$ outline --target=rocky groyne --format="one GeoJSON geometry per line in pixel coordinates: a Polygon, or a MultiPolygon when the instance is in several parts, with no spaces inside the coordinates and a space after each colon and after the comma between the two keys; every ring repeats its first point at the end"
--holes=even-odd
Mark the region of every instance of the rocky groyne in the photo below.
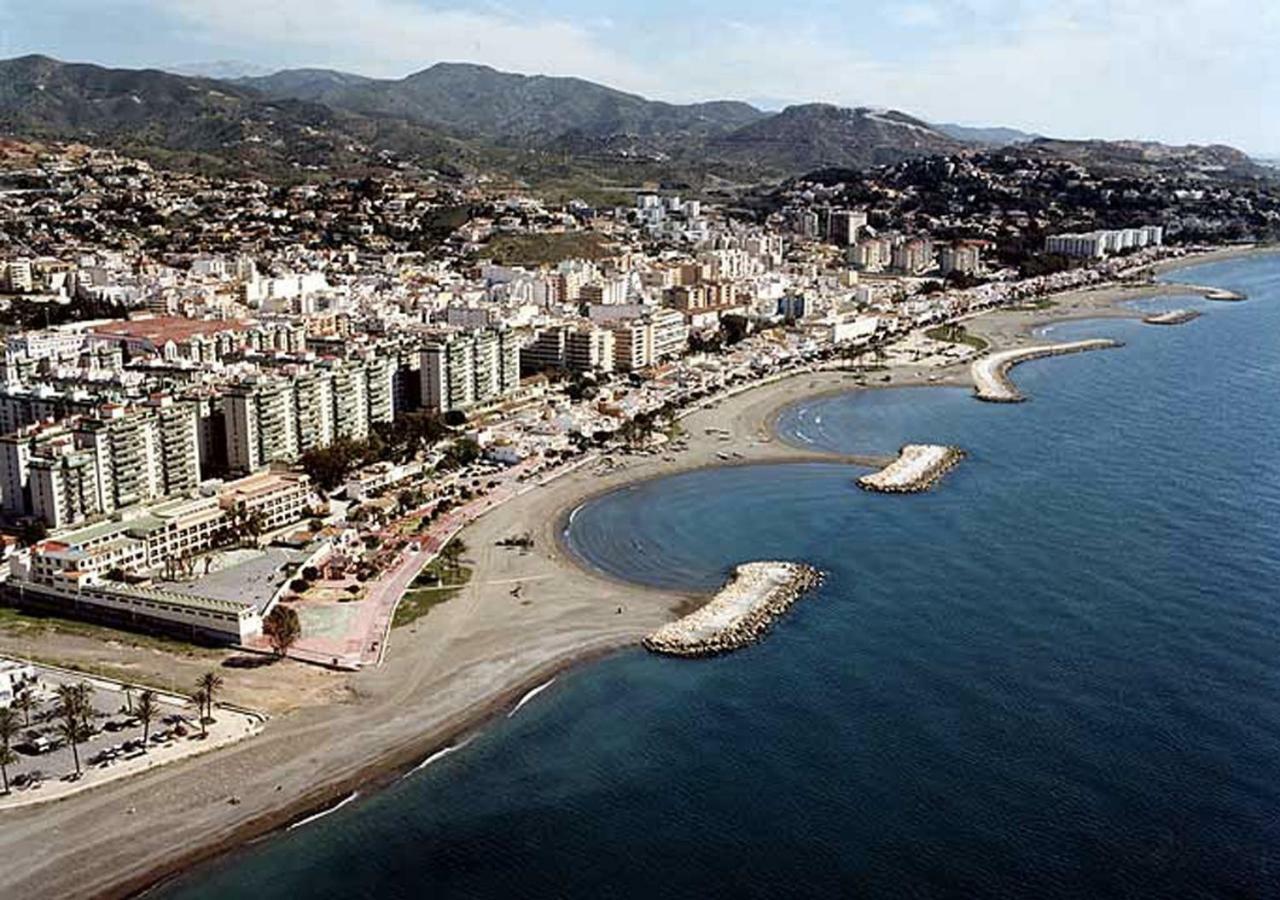
{"type": "Polygon", "coordinates": [[[971,371],[977,398],[986,402],[1007,403],[1023,402],[1025,398],[1008,378],[1008,371],[1020,363],[1035,359],[1123,346],[1119,341],[1107,339],[1094,339],[1065,343],[1034,346],[1009,350],[983,357],[972,364],[971,371]]]}
{"type": "Polygon", "coordinates": [[[1191,321],[1201,316],[1201,312],[1189,309],[1178,309],[1161,313],[1151,314],[1143,318],[1143,323],[1155,325],[1180,325],[1191,321]]]}
{"type": "Polygon", "coordinates": [[[863,490],[882,493],[916,493],[928,490],[963,459],[965,454],[960,448],[942,445],[912,444],[903,447],[897,459],[882,470],[859,478],[856,483],[863,490]]]}
{"type": "Polygon", "coordinates": [[[797,599],[820,583],[822,576],[820,571],[806,564],[773,561],[746,563],[737,567],[732,578],[709,603],[692,613],[659,629],[643,640],[643,647],[655,653],[685,657],[704,657],[730,652],[754,643],[763,637],[776,619],[786,612],[797,599]]]}

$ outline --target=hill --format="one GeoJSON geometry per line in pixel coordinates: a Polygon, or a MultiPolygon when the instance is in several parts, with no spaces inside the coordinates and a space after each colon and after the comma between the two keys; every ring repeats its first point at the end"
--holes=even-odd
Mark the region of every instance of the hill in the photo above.
{"type": "Polygon", "coordinates": [[[459,63],[440,63],[399,80],[378,80],[319,70],[288,70],[263,78],[244,79],[240,83],[272,96],[316,101],[354,113],[398,117],[508,144],[542,147],[607,145],[624,136],[661,148],[676,141],[723,133],[767,116],[747,103],[727,101],[680,105],[651,100],[577,78],[522,75],[497,71],[487,66],[459,63]]]}
{"type": "Polygon", "coordinates": [[[957,140],[985,146],[1003,146],[1027,143],[1041,138],[1041,136],[1016,129],[1003,127],[968,126],[950,123],[935,123],[933,127],[939,131],[957,140]]]}
{"type": "Polygon", "coordinates": [[[90,140],[168,163],[259,171],[266,176],[288,170],[369,165],[380,152],[406,155],[426,161],[463,161],[475,153],[447,135],[410,123],[353,116],[320,103],[270,97],[240,84],[150,70],[113,69],[94,65],[64,63],[41,55],[0,61],[0,132],[26,137],[90,140]]]}
{"type": "Polygon", "coordinates": [[[713,156],[738,162],[749,161],[774,170],[793,172],[833,167],[861,168],[891,163],[917,156],[954,153],[966,146],[920,120],[898,111],[863,108],[852,109],[824,104],[790,106],[776,115],[709,141],[708,152],[713,156]]]}

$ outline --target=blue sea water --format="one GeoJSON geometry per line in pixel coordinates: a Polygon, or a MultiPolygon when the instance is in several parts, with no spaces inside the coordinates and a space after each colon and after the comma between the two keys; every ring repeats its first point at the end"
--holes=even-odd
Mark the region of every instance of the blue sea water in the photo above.
{"type": "Polygon", "coordinates": [[[1030,403],[987,406],[954,389],[893,389],[821,398],[786,411],[779,428],[791,441],[846,451],[892,451],[907,440],[960,444],[970,455],[933,493],[906,497],[860,493],[847,466],[801,463],[701,471],[636,486],[595,500],[577,514],[568,540],[583,559],[615,575],[660,587],[715,587],[737,562],[766,558],[806,559],[829,573],[822,587],[796,605],[764,643],[724,658],[683,662],[629,651],[564,676],[511,719],[494,723],[462,751],[338,813],[204,868],[161,892],[166,898],[671,897],[1249,897],[1280,896],[1280,255],[1198,267],[1173,277],[1246,291],[1249,303],[1216,305],[1188,297],[1145,302],[1150,309],[1194,305],[1207,315],[1183,327],[1154,327],[1123,319],[1051,325],[1051,338],[1119,337],[1126,348],[1028,363],[1013,373],[1030,403]]]}

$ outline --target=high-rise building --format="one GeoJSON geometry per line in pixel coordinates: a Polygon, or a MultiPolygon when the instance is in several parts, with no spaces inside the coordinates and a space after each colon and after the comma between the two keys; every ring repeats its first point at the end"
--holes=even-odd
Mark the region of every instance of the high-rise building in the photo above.
{"type": "Polygon", "coordinates": [[[272,462],[292,463],[298,456],[297,429],[297,413],[292,382],[278,379],[264,379],[232,387],[226,391],[223,398],[228,466],[235,473],[250,473],[272,462]]]}
{"type": "Polygon", "coordinates": [[[518,388],[520,371],[520,345],[515,333],[510,331],[476,331],[451,335],[423,347],[421,358],[422,394],[424,408],[436,412],[462,410],[508,396],[518,388]]]}
{"type": "Polygon", "coordinates": [[[299,373],[293,381],[298,439],[298,450],[300,454],[332,444],[335,436],[334,419],[333,375],[326,369],[312,369],[299,373]]]}

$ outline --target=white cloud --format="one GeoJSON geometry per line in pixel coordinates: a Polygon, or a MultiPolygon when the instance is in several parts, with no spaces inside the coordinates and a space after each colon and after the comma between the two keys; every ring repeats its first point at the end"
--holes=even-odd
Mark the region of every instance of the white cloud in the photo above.
{"type": "Polygon", "coordinates": [[[942,24],[944,20],[944,15],[938,7],[927,3],[910,3],[899,7],[894,12],[894,17],[900,24],[912,27],[936,27],[942,24]]]}
{"type": "Polygon", "coordinates": [[[494,4],[484,11],[441,9],[402,0],[269,0],[155,0],[158,10],[181,17],[210,42],[240,42],[272,48],[287,47],[290,59],[312,55],[314,65],[351,69],[366,74],[398,77],[442,60],[485,63],[501,69],[533,73],[574,75],[606,81],[658,85],[597,41],[590,30],[580,24],[555,20],[533,21],[494,4]]]}

